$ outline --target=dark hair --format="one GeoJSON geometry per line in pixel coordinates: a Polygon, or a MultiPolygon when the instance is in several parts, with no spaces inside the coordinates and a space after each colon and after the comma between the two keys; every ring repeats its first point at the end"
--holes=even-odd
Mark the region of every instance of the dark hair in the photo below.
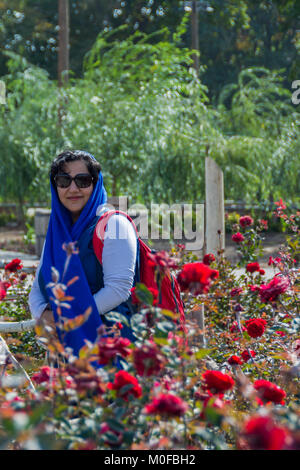
{"type": "Polygon", "coordinates": [[[88,152],[80,150],[66,150],[58,155],[53,161],[50,168],[50,176],[51,182],[55,188],[56,187],[54,179],[58,173],[63,171],[63,167],[65,163],[74,161],[83,160],[86,164],[88,171],[93,177],[93,185],[97,184],[100,170],[101,172],[101,167],[98,161],[94,160],[91,154],[88,152]]]}

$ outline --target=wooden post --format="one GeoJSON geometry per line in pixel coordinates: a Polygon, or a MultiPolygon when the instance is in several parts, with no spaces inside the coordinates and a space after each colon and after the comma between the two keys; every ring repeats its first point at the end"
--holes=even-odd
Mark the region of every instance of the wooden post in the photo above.
{"type": "Polygon", "coordinates": [[[223,172],[213,159],[209,157],[206,157],[205,162],[205,248],[204,246],[205,253],[210,253],[217,255],[219,249],[225,250],[225,225],[224,202],[224,193],[223,172]]]}
{"type": "Polygon", "coordinates": [[[195,339],[192,343],[193,346],[198,346],[202,348],[206,346],[205,331],[205,311],[204,304],[199,304],[201,305],[197,305],[191,310],[189,318],[196,323],[199,330],[196,335],[195,339]]]}
{"type": "Polygon", "coordinates": [[[35,239],[36,237],[35,248],[36,256],[40,257],[41,255],[45,239],[47,232],[49,220],[51,212],[49,209],[37,209],[35,212],[34,224],[35,230],[35,239]]]}

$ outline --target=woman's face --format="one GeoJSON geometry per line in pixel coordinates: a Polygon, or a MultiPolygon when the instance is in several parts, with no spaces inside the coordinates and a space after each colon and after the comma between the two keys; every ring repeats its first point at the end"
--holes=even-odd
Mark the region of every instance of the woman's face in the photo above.
{"type": "MultiPolygon", "coordinates": [[[[78,188],[74,180],[73,179],[70,186],[66,188],[57,187],[57,190],[60,201],[71,213],[72,219],[74,223],[78,219],[81,212],[88,201],[93,191],[93,184],[86,188],[78,188]]],[[[78,174],[90,174],[84,161],[80,160],[76,161],[70,162],[65,163],[63,169],[63,173],[68,173],[71,177],[75,177],[78,174]]]]}

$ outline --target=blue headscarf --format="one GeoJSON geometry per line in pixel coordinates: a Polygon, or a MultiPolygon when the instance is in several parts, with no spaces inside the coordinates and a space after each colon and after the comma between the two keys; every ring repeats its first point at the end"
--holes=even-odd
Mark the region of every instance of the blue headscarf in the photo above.
{"type": "MultiPolygon", "coordinates": [[[[81,235],[96,216],[98,207],[107,201],[107,194],[103,182],[103,178],[100,171],[98,180],[88,201],[76,222],[72,223],[71,213],[61,203],[57,194],[56,190],[50,181],[52,199],[50,219],[45,243],[41,273],[46,286],[57,327],[58,336],[64,347],[72,348],[73,354],[77,355],[87,339],[93,343],[97,336],[97,330],[102,323],[101,319],[88,283],[74,242],[78,241],[81,235]],[[87,318],[81,326],[68,332],[63,331],[59,326],[62,322],[61,318],[79,320],[82,313],[87,318]],[[65,286],[67,286],[64,297],[61,297],[65,286]]],[[[91,158],[95,160],[93,156],[89,154],[91,158]]]]}

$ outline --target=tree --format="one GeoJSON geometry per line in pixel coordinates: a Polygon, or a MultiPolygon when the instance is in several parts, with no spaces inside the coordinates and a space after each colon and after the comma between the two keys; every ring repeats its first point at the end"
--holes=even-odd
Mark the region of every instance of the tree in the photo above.
{"type": "Polygon", "coordinates": [[[19,222],[24,221],[24,201],[29,200],[46,200],[49,187],[47,175],[48,164],[56,153],[57,129],[56,125],[57,115],[57,109],[56,86],[48,77],[45,71],[30,64],[24,59],[11,52],[7,53],[9,58],[8,62],[9,74],[4,77],[7,90],[7,104],[0,107],[0,144],[1,156],[0,177],[1,182],[0,189],[0,197],[6,201],[17,201],[19,210],[19,222]]]}

